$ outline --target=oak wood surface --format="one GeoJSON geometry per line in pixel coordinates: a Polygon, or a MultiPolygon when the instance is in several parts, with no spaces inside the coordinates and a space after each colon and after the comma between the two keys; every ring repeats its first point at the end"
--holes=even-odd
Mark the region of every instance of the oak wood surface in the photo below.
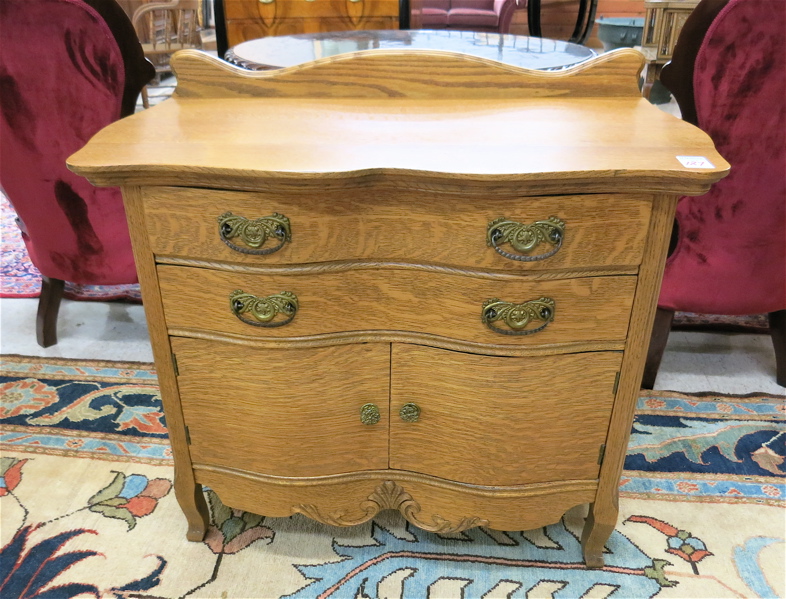
{"type": "Polygon", "coordinates": [[[193,328],[183,327],[170,329],[170,334],[174,336],[222,342],[260,349],[281,349],[286,348],[297,349],[377,342],[404,343],[423,345],[449,350],[493,356],[523,357],[528,356],[545,356],[581,352],[610,351],[622,351],[625,347],[625,341],[603,341],[552,343],[523,346],[477,343],[409,331],[380,330],[355,332],[344,332],[277,339],[273,338],[253,337],[246,335],[221,333],[193,328]]]}
{"type": "Polygon", "coordinates": [[[677,200],[677,196],[660,196],[655,198],[649,234],[636,290],[634,304],[630,317],[630,329],[628,335],[628,345],[624,353],[618,390],[610,421],[606,452],[600,475],[597,496],[592,506],[582,537],[585,559],[588,565],[599,567],[603,562],[603,547],[617,522],[618,512],[618,485],[624,463],[636,403],[642,379],[670,237],[677,200]]]}
{"type": "Polygon", "coordinates": [[[274,0],[267,4],[254,0],[224,0],[225,18],[230,19],[258,19],[268,23],[277,19],[299,17],[331,17],[344,16],[348,17],[389,16],[398,18],[399,0],[274,0]]]}
{"type": "Polygon", "coordinates": [[[549,357],[505,358],[482,356],[395,343],[392,352],[390,463],[391,468],[416,471],[460,482],[489,485],[509,485],[575,479],[597,479],[599,470],[599,449],[606,439],[609,418],[614,398],[613,388],[622,357],[621,352],[596,352],[549,357]],[[415,403],[421,410],[418,422],[405,422],[398,413],[407,403],[415,403]]]}
{"type": "Polygon", "coordinates": [[[632,50],[618,50],[559,73],[528,70],[465,55],[427,51],[372,51],[343,55],[275,71],[249,73],[196,51],[182,51],[172,58],[179,78],[177,96],[149,110],[117,122],[97,134],[87,146],[69,158],[69,167],[98,184],[168,184],[278,190],[366,187],[381,183],[488,197],[492,193],[506,191],[521,194],[659,190],[687,194],[702,193],[727,172],[728,164],[714,151],[705,133],[655,108],[641,98],[635,84],[642,57],[632,50]],[[704,155],[715,167],[711,169],[687,169],[676,159],[677,155],[704,155]],[[234,97],[231,111],[224,107],[234,97]]]}
{"type": "Polygon", "coordinates": [[[199,463],[240,468],[266,474],[292,476],[316,476],[388,467],[388,413],[390,345],[382,343],[302,350],[292,349],[262,351],[200,340],[172,338],[172,346],[178,361],[178,380],[185,425],[189,427],[193,459],[199,463]],[[360,421],[360,408],[368,402],[379,406],[380,421],[368,426],[360,421]]]}
{"type": "Polygon", "coordinates": [[[208,508],[201,489],[195,482],[180,402],[179,394],[170,345],[153,254],[149,246],[140,188],[128,186],[122,190],[133,250],[156,368],[162,402],[166,418],[169,439],[172,445],[174,465],[174,488],[177,500],[186,517],[188,524],[187,538],[192,541],[200,541],[205,535],[209,521],[208,508]]]}
{"type": "MultiPolygon", "coordinates": [[[[517,273],[561,269],[579,269],[598,266],[617,268],[636,265],[640,262],[651,208],[649,196],[633,194],[629,197],[604,195],[590,196],[507,197],[495,193],[478,200],[466,200],[459,194],[438,194],[379,188],[371,192],[324,191],[320,193],[280,194],[250,193],[187,188],[151,187],[143,191],[151,245],[157,255],[235,262],[252,265],[315,263],[346,260],[406,261],[499,270],[517,273]],[[520,262],[500,256],[486,241],[488,224],[501,216],[528,225],[553,215],[566,222],[564,241],[559,251],[547,259],[530,262],[520,262]],[[252,220],[279,212],[290,219],[293,239],[275,253],[262,256],[245,254],[230,248],[220,238],[217,217],[229,211],[252,220]]],[[[544,242],[527,255],[534,256],[548,252],[554,247],[544,242]]],[[[231,241],[241,248],[249,248],[239,238],[231,241]]],[[[509,244],[501,244],[502,249],[516,254],[509,244]]],[[[270,247],[278,242],[272,238],[263,247],[270,247]]]]}
{"type": "Polygon", "coordinates": [[[175,459],[177,497],[189,521],[189,539],[200,539],[208,522],[198,483],[209,484],[232,507],[283,516],[298,512],[338,526],[365,521],[381,509],[398,509],[411,521],[431,531],[457,531],[474,525],[515,530],[548,524],[574,504],[593,501],[582,538],[587,565],[602,566],[604,545],[617,522],[619,483],[677,196],[704,192],[729,170],[704,133],[655,109],[639,97],[636,81],[642,62],[639,54],[624,49],[559,73],[538,73],[474,58],[439,52],[362,52],[268,73],[247,74],[197,53],[184,52],[174,58],[180,85],[174,99],[108,127],[69,160],[73,169],[99,184],[123,184],[175,459]],[[573,205],[572,193],[586,196],[568,224],[564,257],[525,271],[455,254],[489,251],[474,235],[475,221],[517,214],[484,215],[485,207],[573,205]],[[209,245],[213,202],[238,199],[237,209],[275,208],[278,198],[293,211],[293,243],[270,263],[228,257],[209,245]],[[513,337],[487,331],[479,319],[483,301],[494,297],[517,303],[546,296],[556,299],[555,320],[535,336],[513,337]],[[237,289],[263,296],[287,290],[297,293],[301,304],[292,323],[265,330],[242,323],[230,311],[229,294],[237,289]],[[381,422],[363,429],[358,410],[372,396],[380,402],[381,422]],[[402,402],[420,403],[423,411],[418,423],[397,420],[402,402]],[[686,169],[675,157],[706,156],[714,168],[686,169]],[[298,235],[334,253],[328,258],[296,246],[298,235]],[[143,196],[137,185],[193,187],[201,190],[149,190],[143,196]],[[395,241],[391,230],[413,228],[395,241]],[[606,443],[605,460],[598,466],[600,445],[606,443]],[[176,378],[172,349],[181,365],[176,378]],[[359,240],[340,229],[357,229],[359,240]]]}
{"type": "Polygon", "coordinates": [[[225,23],[229,47],[252,39],[274,35],[284,35],[365,29],[391,29],[399,27],[399,0],[274,0],[270,2],[261,2],[257,0],[224,0],[225,23]]]}
{"type": "MultiPolygon", "coordinates": [[[[557,280],[532,281],[475,279],[458,275],[406,270],[381,269],[312,275],[251,275],[206,269],[160,265],[158,271],[167,324],[171,328],[193,328],[265,338],[283,338],[353,331],[396,330],[422,332],[449,338],[517,347],[561,342],[625,340],[627,332],[627,322],[636,282],[636,277],[597,277],[557,280]],[[481,322],[482,305],[493,297],[517,304],[543,297],[551,298],[556,302],[554,320],[542,331],[524,337],[494,333],[481,322]],[[243,322],[231,311],[229,297],[236,289],[262,298],[289,290],[298,297],[299,307],[292,323],[275,328],[256,327],[243,322]]],[[[506,329],[499,321],[496,326],[506,329]]]]}
{"type": "Polygon", "coordinates": [[[253,473],[195,464],[195,473],[199,482],[213,489],[226,505],[273,517],[286,517],[294,513],[301,513],[333,525],[357,524],[373,517],[382,506],[396,505],[417,526],[443,532],[455,528],[466,528],[469,523],[499,530],[528,530],[558,521],[564,512],[574,506],[591,501],[597,486],[597,481],[566,481],[510,487],[485,487],[459,484],[413,473],[398,471],[373,471],[329,477],[297,479],[263,476],[253,473]],[[394,483],[412,498],[415,505],[397,501],[380,501],[377,489],[389,482],[394,483]],[[373,495],[378,501],[368,501],[373,495]]]}
{"type": "Polygon", "coordinates": [[[241,20],[235,19],[226,21],[228,42],[231,46],[262,37],[354,30],[366,30],[397,29],[399,22],[399,16],[385,16],[386,9],[375,11],[383,14],[365,16],[363,15],[353,17],[348,15],[327,17],[298,17],[284,18],[276,17],[268,22],[248,19],[241,20]]]}

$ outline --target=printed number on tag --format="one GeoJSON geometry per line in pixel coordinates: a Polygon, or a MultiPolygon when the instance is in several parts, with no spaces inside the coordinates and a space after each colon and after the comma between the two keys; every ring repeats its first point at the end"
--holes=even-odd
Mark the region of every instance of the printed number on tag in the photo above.
{"type": "Polygon", "coordinates": [[[713,164],[703,156],[678,156],[676,157],[685,168],[705,168],[710,169],[715,168],[713,164]]]}

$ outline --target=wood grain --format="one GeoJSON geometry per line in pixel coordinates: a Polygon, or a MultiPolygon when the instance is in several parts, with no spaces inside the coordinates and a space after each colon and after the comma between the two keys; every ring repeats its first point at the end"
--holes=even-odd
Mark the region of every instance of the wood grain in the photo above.
{"type": "Polygon", "coordinates": [[[70,168],[97,184],[172,184],[286,192],[352,188],[373,189],[380,184],[485,198],[501,193],[521,195],[660,191],[685,194],[702,194],[728,171],[728,165],[714,150],[706,134],[650,105],[638,95],[637,78],[642,56],[631,50],[619,50],[561,72],[530,71],[465,55],[447,53],[382,51],[344,55],[265,73],[250,73],[194,51],[179,52],[172,60],[178,67],[178,96],[99,131],[90,144],[69,158],[70,168]],[[702,155],[716,167],[711,169],[685,169],[676,155],[702,155]],[[231,111],[225,106],[234,97],[231,111]]]}
{"type": "Polygon", "coordinates": [[[389,344],[380,343],[305,350],[256,350],[199,340],[172,338],[172,346],[178,361],[178,379],[185,425],[189,427],[193,459],[199,463],[238,468],[271,475],[316,476],[388,467],[389,344]],[[360,409],[367,402],[379,406],[381,418],[377,424],[365,425],[360,422],[360,409]]]}
{"type": "Polygon", "coordinates": [[[251,337],[247,335],[220,333],[192,328],[172,328],[169,333],[174,336],[208,340],[234,344],[260,349],[301,349],[360,343],[384,342],[422,345],[455,351],[497,356],[543,356],[582,352],[611,351],[622,351],[625,347],[625,341],[603,341],[554,343],[529,346],[518,346],[470,342],[446,338],[430,334],[407,331],[398,331],[382,330],[362,332],[345,332],[280,339],[251,337]]]}
{"type": "Polygon", "coordinates": [[[226,505],[272,517],[286,517],[295,513],[305,513],[301,506],[318,505],[321,514],[336,522],[361,522],[370,519],[376,512],[376,507],[366,502],[378,487],[388,481],[394,482],[414,498],[420,509],[416,513],[418,524],[446,522],[451,526],[474,517],[487,521],[486,527],[498,530],[528,530],[555,522],[571,507],[591,501],[597,486],[597,481],[566,481],[510,487],[485,487],[459,484],[417,474],[392,470],[327,477],[298,479],[263,476],[254,473],[195,464],[195,472],[198,480],[215,491],[226,505]]]}
{"type": "Polygon", "coordinates": [[[336,55],[301,65],[263,72],[249,73],[199,51],[182,51],[173,56],[171,64],[178,78],[177,96],[190,98],[241,97],[317,97],[324,96],[350,98],[469,98],[582,97],[637,97],[639,93],[635,80],[643,66],[643,56],[635,50],[621,49],[561,71],[544,71],[530,70],[466,54],[429,50],[372,50],[336,55]]]}
{"type": "Polygon", "coordinates": [[[620,351],[577,354],[556,357],[500,358],[452,352],[417,346],[394,344],[392,357],[390,466],[395,469],[410,470],[464,483],[491,485],[508,485],[576,479],[597,479],[599,448],[605,442],[614,395],[613,386],[622,358],[620,351]],[[405,422],[398,415],[402,405],[412,402],[419,406],[421,411],[418,422],[405,422]]]}
{"type": "Polygon", "coordinates": [[[382,509],[398,509],[412,522],[431,531],[453,531],[479,525],[514,530],[546,525],[577,503],[593,501],[582,539],[587,565],[603,564],[603,548],[618,519],[618,486],[651,327],[677,195],[702,193],[729,171],[704,132],[659,111],[637,96],[641,55],[625,49],[559,73],[533,72],[475,58],[439,52],[363,52],[267,73],[249,74],[192,51],[174,57],[180,86],[173,99],[109,126],[70,159],[71,168],[101,185],[122,184],[176,464],[175,490],[189,523],[189,539],[202,539],[208,514],[197,482],[211,485],[229,506],[281,517],[297,512],[339,526],[365,521],[382,509]],[[485,247],[485,224],[499,216],[535,221],[554,209],[568,221],[564,251],[540,265],[507,264],[485,247]],[[280,254],[259,260],[227,254],[215,237],[218,212],[283,212],[293,219],[293,241],[280,254]],[[479,320],[483,302],[495,297],[516,303],[548,296],[556,301],[555,320],[535,336],[513,337],[488,331],[479,320]],[[240,322],[230,311],[229,294],[238,288],[262,296],[293,290],[301,302],[292,324],[266,330],[240,322]],[[358,409],[369,401],[380,406],[379,424],[361,425],[358,409]],[[715,167],[706,170],[682,168],[677,155],[705,156],[715,167]],[[409,401],[422,406],[420,421],[402,423],[398,410],[409,401]],[[172,350],[181,366],[176,376],[172,350]],[[603,442],[606,458],[597,464],[603,442]]]}
{"type": "Polygon", "coordinates": [[[398,18],[398,12],[399,4],[398,0],[359,0],[355,2],[348,0],[275,0],[267,5],[255,0],[224,0],[224,12],[226,19],[258,19],[268,22],[274,22],[278,19],[301,18],[326,18],[343,16],[347,18],[351,15],[370,16],[389,16],[398,18]]]}
{"type": "Polygon", "coordinates": [[[354,19],[348,15],[343,17],[297,17],[275,20],[269,24],[259,20],[228,20],[226,24],[227,28],[228,44],[232,46],[254,39],[273,35],[278,36],[362,29],[378,30],[383,29],[397,29],[399,22],[398,16],[363,16],[354,19]]]}
{"type": "Polygon", "coordinates": [[[517,347],[561,342],[625,340],[627,332],[627,320],[636,283],[636,277],[598,277],[545,281],[489,280],[446,274],[384,269],[315,275],[279,275],[259,276],[202,269],[160,265],[158,271],[168,328],[192,328],[274,339],[350,331],[396,330],[422,332],[449,338],[517,347]],[[528,336],[511,336],[492,332],[480,321],[484,301],[495,297],[515,304],[547,296],[556,302],[554,321],[542,331],[528,336]],[[291,290],[298,298],[300,306],[292,323],[276,328],[257,327],[241,322],[230,309],[229,295],[238,289],[261,298],[291,290]]]}
{"type": "Polygon", "coordinates": [[[208,509],[201,488],[195,482],[182,414],[178,387],[173,365],[171,348],[166,326],[154,258],[149,246],[140,188],[126,186],[123,190],[124,205],[130,231],[135,263],[137,269],[163,406],[167,422],[168,436],[172,445],[174,465],[174,486],[176,498],[188,521],[187,538],[192,541],[201,541],[206,532],[209,521],[208,509]]]}
{"type": "Polygon", "coordinates": [[[262,3],[257,0],[224,0],[227,36],[229,46],[234,46],[243,42],[265,36],[365,29],[394,29],[398,27],[399,19],[399,0],[275,0],[269,3],[262,3]]]}
{"type": "MultiPolygon", "coordinates": [[[[402,261],[448,265],[520,273],[535,271],[599,267],[618,268],[637,266],[640,262],[651,208],[649,195],[621,197],[604,194],[591,196],[507,197],[491,193],[485,199],[468,200],[457,194],[414,193],[406,190],[378,189],[371,192],[324,191],[320,193],[266,194],[151,186],[143,191],[151,246],[157,255],[233,262],[250,265],[293,264],[366,259],[372,261],[402,261]],[[564,243],[555,255],[541,261],[519,262],[503,257],[487,245],[486,234],[490,222],[502,216],[527,225],[554,215],[566,222],[564,243]],[[217,217],[229,211],[252,220],[279,212],[291,219],[292,241],[275,253],[262,256],[245,254],[231,249],[220,238],[217,217]]],[[[527,255],[534,256],[548,252],[554,246],[544,243],[527,255]]],[[[502,249],[516,253],[509,245],[503,244],[502,249]]],[[[238,239],[234,239],[235,245],[248,248],[238,239]]],[[[265,247],[274,245],[276,239],[268,241],[265,247]]]]}
{"type": "Polygon", "coordinates": [[[656,197],[647,244],[636,291],[633,309],[631,314],[627,348],[624,354],[618,390],[610,422],[606,454],[600,474],[598,492],[582,535],[585,558],[589,566],[598,567],[603,564],[603,548],[617,521],[618,513],[618,484],[624,463],[635,407],[641,384],[650,339],[677,200],[676,196],[656,197]]]}

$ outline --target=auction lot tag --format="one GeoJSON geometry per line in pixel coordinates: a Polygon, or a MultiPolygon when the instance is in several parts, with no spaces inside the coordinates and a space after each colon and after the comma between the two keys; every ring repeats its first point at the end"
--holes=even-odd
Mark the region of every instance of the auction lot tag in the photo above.
{"type": "Polygon", "coordinates": [[[715,168],[713,164],[703,156],[675,156],[685,168],[705,168],[710,169],[715,168]]]}

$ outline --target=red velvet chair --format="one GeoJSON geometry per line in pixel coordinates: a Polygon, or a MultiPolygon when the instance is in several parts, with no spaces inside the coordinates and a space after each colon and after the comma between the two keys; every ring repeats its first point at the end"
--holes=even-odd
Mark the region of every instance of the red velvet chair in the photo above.
{"type": "Polygon", "coordinates": [[[526,0],[412,0],[412,11],[411,20],[414,28],[433,29],[449,29],[508,33],[514,12],[518,8],[526,8],[526,0]]]}
{"type": "Polygon", "coordinates": [[[31,260],[44,277],[38,310],[37,340],[44,347],[56,343],[56,320],[65,280],[76,283],[98,285],[128,284],[138,282],[120,191],[115,188],[94,188],[87,180],[68,171],[64,160],[86,143],[99,129],[133,112],[139,91],[156,74],[151,64],[145,59],[129,18],[113,0],[0,0],[0,88],[2,95],[0,114],[0,184],[14,207],[31,260]]]}
{"type": "Polygon", "coordinates": [[[667,261],[653,335],[642,385],[652,389],[675,310],[730,315],[767,313],[776,354],[778,384],[786,386],[786,75],[786,2],[782,0],[703,0],[684,25],[670,64],[665,66],[660,79],[678,100],[684,119],[697,125],[711,136],[719,152],[732,164],[730,174],[703,196],[682,198],[678,206],[672,252],[667,261]]]}

